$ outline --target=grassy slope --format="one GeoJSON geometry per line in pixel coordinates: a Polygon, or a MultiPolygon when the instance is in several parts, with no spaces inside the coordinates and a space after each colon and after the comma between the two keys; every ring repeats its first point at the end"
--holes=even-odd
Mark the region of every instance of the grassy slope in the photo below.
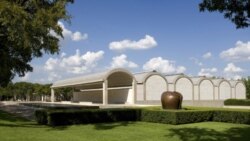
{"type": "Polygon", "coordinates": [[[191,124],[179,125],[172,125],[151,123],[139,122],[126,122],[103,124],[76,125],[70,126],[53,128],[51,127],[38,125],[34,122],[27,121],[17,117],[15,117],[4,112],[0,111],[0,141],[86,141],[114,141],[118,140],[121,141],[129,141],[127,140],[136,141],[153,141],[151,140],[164,141],[168,140],[175,141],[197,141],[195,140],[204,141],[210,140],[231,141],[240,141],[249,140],[250,136],[250,126],[248,125],[232,124],[224,123],[208,122],[191,124]]]}

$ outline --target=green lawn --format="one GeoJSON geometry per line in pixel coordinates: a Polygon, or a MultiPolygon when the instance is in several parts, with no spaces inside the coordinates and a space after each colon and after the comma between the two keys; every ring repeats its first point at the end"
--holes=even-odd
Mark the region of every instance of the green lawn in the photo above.
{"type": "Polygon", "coordinates": [[[51,127],[38,125],[34,122],[27,121],[1,111],[0,112],[0,141],[168,141],[166,140],[173,141],[217,141],[215,140],[224,141],[248,141],[250,138],[250,125],[232,124],[227,123],[207,122],[191,124],[179,125],[173,125],[152,123],[140,122],[121,122],[117,123],[95,124],[82,125],[66,126],[53,128],[51,127]]]}

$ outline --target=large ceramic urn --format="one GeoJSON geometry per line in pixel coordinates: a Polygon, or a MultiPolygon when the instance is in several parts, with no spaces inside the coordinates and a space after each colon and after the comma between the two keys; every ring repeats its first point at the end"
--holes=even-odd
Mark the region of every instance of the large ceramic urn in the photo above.
{"type": "Polygon", "coordinates": [[[162,107],[164,109],[181,109],[182,101],[183,97],[179,92],[173,91],[175,92],[170,91],[167,91],[163,92],[161,97],[162,107]]]}

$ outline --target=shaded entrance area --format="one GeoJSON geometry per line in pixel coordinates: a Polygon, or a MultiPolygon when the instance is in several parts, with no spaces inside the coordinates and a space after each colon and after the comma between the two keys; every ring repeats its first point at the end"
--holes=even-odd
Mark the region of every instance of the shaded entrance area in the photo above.
{"type": "Polygon", "coordinates": [[[88,104],[95,103],[99,104],[101,103],[105,105],[108,104],[134,104],[135,100],[135,94],[136,82],[132,74],[128,71],[124,69],[114,69],[107,71],[100,73],[99,73],[83,76],[76,78],[69,79],[56,82],[52,85],[51,101],[54,101],[54,89],[65,87],[70,87],[74,88],[73,98],[72,101],[75,102],[84,103],[88,104]]]}

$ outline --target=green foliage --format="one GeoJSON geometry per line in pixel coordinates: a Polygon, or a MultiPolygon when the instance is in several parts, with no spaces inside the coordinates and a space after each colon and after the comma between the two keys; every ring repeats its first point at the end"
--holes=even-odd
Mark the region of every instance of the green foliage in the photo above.
{"type": "Polygon", "coordinates": [[[76,124],[100,123],[108,122],[129,121],[136,121],[140,119],[140,110],[136,109],[86,109],[82,110],[40,110],[36,111],[36,121],[41,124],[47,124],[53,126],[67,125],[76,124]]]}
{"type": "Polygon", "coordinates": [[[44,110],[38,111],[38,114],[36,114],[37,122],[41,124],[47,124],[53,126],[67,125],[76,124],[101,123],[109,122],[126,121],[138,121],[159,123],[170,124],[176,125],[181,124],[193,123],[210,121],[223,122],[235,123],[246,124],[250,124],[250,111],[224,110],[156,110],[134,109],[85,109],[83,110],[44,110]]]}
{"type": "Polygon", "coordinates": [[[48,122],[48,118],[47,120],[48,114],[47,116],[48,111],[46,110],[36,110],[35,113],[36,120],[38,124],[46,125],[48,122]]]}
{"type": "Polygon", "coordinates": [[[236,26],[236,28],[245,28],[249,26],[250,26],[250,1],[248,0],[203,0],[203,2],[199,4],[200,10],[200,11],[205,12],[203,11],[207,10],[210,12],[219,11],[217,12],[223,13],[225,18],[231,20],[236,26]]]}
{"type": "Polygon", "coordinates": [[[213,117],[213,121],[222,122],[236,123],[243,124],[250,124],[250,111],[246,112],[247,111],[223,111],[217,110],[219,111],[214,111],[213,117]]]}
{"type": "Polygon", "coordinates": [[[27,82],[19,82],[12,84],[13,83],[9,83],[7,87],[0,87],[0,95],[3,97],[0,100],[10,100],[8,99],[15,100],[35,100],[38,95],[39,97],[43,95],[50,95],[50,88],[51,84],[39,84],[35,83],[35,84],[27,82]]]}
{"type": "Polygon", "coordinates": [[[62,28],[57,24],[59,20],[68,20],[69,22],[70,17],[66,10],[66,5],[73,2],[73,0],[5,0],[0,2],[0,61],[1,59],[0,68],[0,86],[6,86],[13,78],[16,74],[20,76],[24,76],[26,72],[32,71],[33,69],[29,63],[32,59],[36,57],[41,57],[45,53],[53,54],[59,52],[59,40],[58,36],[63,37],[62,32],[62,28]],[[57,36],[52,35],[51,32],[52,30],[57,36]]]}
{"type": "Polygon", "coordinates": [[[142,110],[141,113],[141,121],[150,122],[160,123],[171,124],[176,124],[176,116],[175,112],[171,111],[160,111],[156,110],[158,111],[152,110],[142,110]]]}
{"type": "Polygon", "coordinates": [[[243,78],[242,80],[244,83],[246,87],[246,94],[248,99],[250,99],[250,76],[247,77],[249,78],[243,78]]]}
{"type": "Polygon", "coordinates": [[[164,111],[143,110],[142,109],[141,116],[141,121],[152,122],[160,123],[175,124],[179,124],[194,123],[199,122],[210,121],[212,117],[213,113],[214,112],[208,111],[196,111],[192,110],[188,111],[183,110],[181,111],[172,110],[164,111]]]}
{"type": "Polygon", "coordinates": [[[248,98],[247,100],[241,99],[228,99],[224,101],[224,105],[228,105],[243,106],[250,106],[250,101],[248,98]]]}

